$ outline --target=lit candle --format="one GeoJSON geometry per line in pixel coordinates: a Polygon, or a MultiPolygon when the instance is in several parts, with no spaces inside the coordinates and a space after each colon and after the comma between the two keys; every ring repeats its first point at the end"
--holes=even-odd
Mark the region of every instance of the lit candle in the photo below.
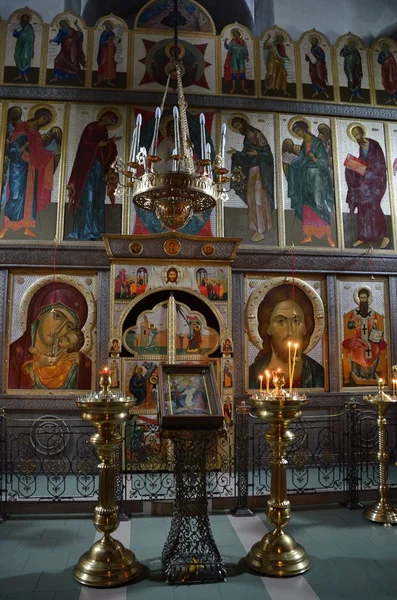
{"type": "Polygon", "coordinates": [[[200,124],[201,144],[201,157],[204,161],[205,157],[206,143],[205,122],[205,117],[203,113],[201,113],[199,118],[200,124]]]}
{"type": "Polygon", "coordinates": [[[154,131],[153,135],[152,142],[149,152],[150,156],[156,156],[157,149],[157,145],[159,132],[159,128],[161,116],[161,108],[157,106],[155,113],[155,122],[154,131]]]}
{"type": "Polygon", "coordinates": [[[261,375],[259,376],[260,382],[260,392],[262,392],[263,378],[263,376],[261,375]]]}
{"type": "Polygon", "coordinates": [[[222,161],[222,165],[220,166],[224,167],[225,157],[226,134],[226,124],[224,123],[221,128],[221,148],[220,153],[222,161]]]}
{"type": "Polygon", "coordinates": [[[290,394],[292,394],[292,380],[291,373],[292,375],[291,364],[291,341],[288,341],[288,375],[290,387],[290,394]]]}
{"type": "Polygon", "coordinates": [[[179,122],[179,111],[177,106],[173,107],[174,130],[175,144],[175,148],[174,153],[178,155],[180,154],[180,143],[179,122]]]}
{"type": "Polygon", "coordinates": [[[298,343],[295,343],[294,346],[294,351],[292,369],[291,377],[290,390],[291,395],[292,393],[292,387],[294,375],[295,366],[296,362],[296,358],[297,350],[299,346],[298,343]]]}
{"type": "Polygon", "coordinates": [[[266,376],[266,389],[268,395],[270,392],[270,373],[267,369],[265,372],[266,376]]]}

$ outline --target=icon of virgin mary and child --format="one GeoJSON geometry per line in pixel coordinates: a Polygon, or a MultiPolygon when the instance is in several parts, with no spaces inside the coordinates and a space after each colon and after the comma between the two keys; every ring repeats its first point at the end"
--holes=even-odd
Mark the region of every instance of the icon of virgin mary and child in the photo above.
{"type": "Polygon", "coordinates": [[[67,283],[56,282],[44,285],[31,298],[27,312],[26,328],[23,334],[9,346],[9,366],[8,385],[9,389],[57,389],[62,390],[91,389],[92,362],[90,358],[80,350],[84,345],[84,334],[82,330],[86,322],[88,314],[87,301],[78,289],[67,283]]]}

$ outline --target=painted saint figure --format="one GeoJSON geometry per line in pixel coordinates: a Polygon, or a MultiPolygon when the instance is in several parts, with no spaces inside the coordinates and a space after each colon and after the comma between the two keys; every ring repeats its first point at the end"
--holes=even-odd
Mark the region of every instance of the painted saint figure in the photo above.
{"type": "Polygon", "coordinates": [[[295,285],[294,290],[291,285],[286,284],[275,287],[268,292],[258,308],[259,333],[263,341],[262,348],[249,368],[249,389],[255,389],[260,387],[260,375],[264,376],[265,370],[271,371],[280,368],[283,372],[288,373],[288,362],[289,358],[288,343],[298,343],[298,352],[294,372],[294,379],[292,383],[294,388],[305,388],[324,387],[324,368],[316,360],[305,354],[315,327],[314,313],[312,304],[305,292],[295,285]]]}
{"type": "Polygon", "coordinates": [[[53,114],[49,108],[41,107],[36,109],[32,117],[25,122],[19,119],[9,123],[13,128],[10,136],[6,143],[6,148],[8,163],[8,175],[5,185],[3,196],[5,203],[3,228],[0,233],[0,240],[10,230],[24,229],[24,234],[36,238],[34,231],[38,212],[44,210],[51,201],[54,172],[59,161],[59,152],[56,161],[54,145],[60,149],[62,136],[62,132],[58,127],[54,127],[44,135],[40,135],[40,129],[49,125],[53,118],[53,114]]]}
{"type": "Polygon", "coordinates": [[[112,82],[116,79],[117,71],[117,65],[115,57],[116,53],[114,26],[113,22],[109,20],[104,21],[104,31],[101,33],[97,57],[98,71],[97,80],[94,84],[94,86],[99,86],[104,80],[108,85],[115,86],[112,82]]]}
{"type": "Polygon", "coordinates": [[[354,248],[364,243],[380,242],[380,248],[386,248],[391,240],[387,236],[387,229],[385,216],[381,207],[381,203],[387,188],[387,173],[385,156],[379,143],[373,139],[365,137],[364,127],[358,125],[348,128],[348,135],[357,141],[359,148],[359,158],[348,161],[348,156],[345,162],[345,176],[348,189],[346,200],[352,214],[357,210],[358,239],[353,244],[354,248]]]}
{"type": "Polygon", "coordinates": [[[110,367],[111,375],[111,386],[109,387],[116,388],[119,386],[119,368],[116,360],[112,360],[110,367]]]}
{"type": "Polygon", "coordinates": [[[263,45],[264,53],[264,59],[266,67],[266,74],[263,87],[263,94],[265,95],[267,90],[281,90],[285,96],[291,96],[287,91],[287,71],[285,66],[286,62],[290,60],[286,53],[285,46],[285,37],[279,33],[271,43],[270,40],[272,35],[269,34],[263,45]]]}
{"type": "Polygon", "coordinates": [[[318,239],[326,237],[330,246],[335,248],[336,244],[332,237],[331,228],[331,215],[334,210],[334,196],[333,185],[330,174],[329,163],[329,156],[322,140],[312,134],[306,121],[297,120],[292,123],[291,133],[302,140],[298,157],[295,159],[291,153],[288,162],[284,155],[287,147],[288,139],[283,142],[283,165],[285,166],[288,184],[288,196],[291,200],[291,207],[295,212],[296,217],[302,222],[304,236],[300,243],[305,244],[311,242],[313,236],[318,239]]]}
{"type": "Polygon", "coordinates": [[[379,377],[386,378],[385,365],[382,366],[381,359],[385,355],[387,346],[384,334],[384,316],[371,307],[372,293],[369,287],[364,286],[355,290],[354,297],[357,307],[344,314],[343,320],[344,336],[342,345],[343,349],[343,375],[345,384],[351,383],[359,385],[375,385],[379,377]]]}
{"type": "Polygon", "coordinates": [[[305,59],[309,64],[309,73],[312,83],[312,88],[314,92],[313,97],[317,97],[322,92],[326,98],[330,98],[327,92],[328,77],[325,52],[324,51],[319,44],[319,39],[313,35],[310,39],[311,48],[310,49],[310,55],[305,54],[305,59]]]}
{"type": "Polygon", "coordinates": [[[91,359],[80,350],[84,342],[82,330],[87,319],[88,311],[87,302],[81,292],[73,286],[66,283],[57,282],[45,285],[36,292],[30,301],[27,314],[26,329],[20,337],[10,345],[8,385],[10,389],[60,389],[64,390],[91,389],[91,376],[92,370],[91,359]]]}
{"type": "Polygon", "coordinates": [[[154,322],[149,325],[149,331],[145,340],[145,349],[152,352],[158,348],[158,341],[159,329],[155,326],[154,322]]]}
{"type": "Polygon", "coordinates": [[[344,69],[347,79],[347,83],[350,94],[350,101],[353,101],[354,98],[363,99],[361,95],[361,84],[363,76],[361,54],[357,48],[357,41],[351,38],[347,40],[345,45],[340,52],[340,56],[344,58],[344,69]]]}
{"type": "Polygon", "coordinates": [[[241,83],[241,87],[244,93],[248,94],[249,93],[245,86],[245,68],[246,63],[249,59],[249,55],[247,46],[242,36],[242,32],[238,28],[234,28],[231,32],[232,38],[229,42],[227,38],[224,41],[224,47],[227,51],[227,55],[224,64],[224,81],[232,81],[232,86],[230,92],[232,95],[235,91],[237,77],[239,77],[241,83]]]}
{"type": "Polygon", "coordinates": [[[33,27],[30,23],[31,15],[27,13],[22,13],[20,16],[20,22],[13,31],[13,36],[16,40],[14,55],[15,64],[17,72],[17,76],[14,81],[23,80],[28,81],[28,75],[31,67],[31,63],[34,53],[35,33],[33,27]]]}
{"type": "Polygon", "coordinates": [[[201,327],[199,323],[195,323],[193,326],[193,330],[192,334],[188,336],[188,345],[187,352],[200,352],[201,348],[202,340],[201,331],[201,327]]]}
{"type": "Polygon", "coordinates": [[[232,154],[231,171],[233,181],[233,172],[240,170],[244,176],[243,185],[230,184],[248,207],[248,221],[249,229],[254,232],[251,238],[252,243],[263,240],[266,232],[272,228],[272,211],[274,207],[274,160],[271,148],[264,134],[258,129],[252,126],[241,116],[236,116],[231,118],[230,128],[244,136],[243,148],[241,152],[231,147],[230,153],[232,154]]]}
{"type": "Polygon", "coordinates": [[[67,19],[61,19],[59,23],[59,30],[56,36],[49,43],[61,45],[61,49],[54,61],[54,78],[50,80],[50,83],[57,82],[58,79],[76,79],[82,85],[83,83],[81,74],[86,65],[85,54],[83,48],[83,44],[84,34],[78,23],[77,19],[73,22],[77,29],[73,29],[67,19]]]}
{"type": "Polygon", "coordinates": [[[233,410],[232,405],[230,399],[230,397],[227,397],[225,402],[224,403],[223,407],[223,411],[225,423],[226,426],[230,426],[232,423],[232,418],[233,410]]]}
{"type": "Polygon", "coordinates": [[[147,392],[147,381],[143,374],[143,368],[138,365],[134,371],[129,383],[129,390],[132,395],[136,398],[135,406],[139,406],[145,403],[147,392]]]}
{"type": "Polygon", "coordinates": [[[382,84],[387,93],[388,97],[387,104],[392,103],[392,102],[397,105],[397,65],[396,60],[393,54],[390,50],[391,46],[389,42],[383,39],[380,44],[380,51],[378,57],[378,62],[381,66],[381,70],[382,84]]]}
{"type": "Polygon", "coordinates": [[[106,194],[110,199],[113,206],[115,202],[115,192],[118,181],[112,166],[118,154],[116,142],[122,137],[115,135],[109,139],[108,129],[115,127],[118,121],[116,113],[108,110],[99,115],[98,120],[90,123],[86,126],[82,134],[67,187],[69,202],[68,209],[73,211],[73,229],[67,238],[78,240],[98,240],[105,231],[105,204],[106,194]]]}
{"type": "Polygon", "coordinates": [[[229,360],[227,360],[224,367],[223,382],[223,386],[226,388],[233,387],[233,377],[232,368],[229,360]]]}

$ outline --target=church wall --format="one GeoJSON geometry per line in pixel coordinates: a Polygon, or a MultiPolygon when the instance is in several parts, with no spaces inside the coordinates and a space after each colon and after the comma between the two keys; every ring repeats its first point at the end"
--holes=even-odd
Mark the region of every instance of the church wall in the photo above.
{"type": "MultiPolygon", "coordinates": [[[[293,7],[285,3],[275,16],[277,26],[257,37],[240,27],[251,57],[246,66],[246,92],[239,77],[232,93],[233,80],[225,76],[226,42],[232,36],[231,25],[221,33],[181,32],[181,40],[188,56],[196,57],[202,71],[185,70],[185,84],[188,95],[190,124],[195,128],[200,112],[205,112],[207,135],[216,150],[222,122],[228,124],[227,165],[231,173],[236,166],[231,149],[244,152],[244,136],[232,120],[239,117],[260,135],[274,166],[268,171],[273,202],[266,232],[256,229],[247,207],[247,182],[230,187],[228,202],[205,218],[195,218],[184,234],[243,238],[233,266],[233,362],[244,367],[235,370],[234,395],[236,403],[249,395],[249,367],[258,351],[248,337],[244,312],[254,287],[269,278],[294,276],[320,290],[325,307],[325,332],[319,347],[310,356],[324,368],[324,385],[313,386],[311,406],[332,407],[374,386],[373,377],[364,382],[346,380],[346,352],[342,348],[349,322],[343,319],[357,306],[353,293],[362,286],[370,288],[385,342],[377,373],[390,381],[391,367],[397,360],[395,313],[397,292],[396,246],[397,158],[396,104],[384,88],[378,57],[381,50],[378,42],[369,49],[362,40],[375,36],[393,20],[388,3],[376,20],[369,2],[355,28],[353,7],[347,8],[325,28],[326,12],[316,22],[329,73],[326,91],[313,98],[309,68],[304,56],[310,51],[309,10],[294,17],[293,7]],[[330,232],[304,243],[305,227],[290,197],[289,172],[301,149],[302,141],[296,134],[293,124],[302,120],[326,149],[327,177],[330,186],[327,222],[330,232]],[[359,158],[360,148],[351,131],[356,125],[377,144],[384,188],[380,201],[385,220],[385,235],[355,246],[360,231],[357,212],[351,215],[347,201],[346,162],[348,154],[359,158]],[[281,34],[290,63],[287,87],[266,87],[267,66],[263,47],[268,34],[272,43],[281,34]],[[357,41],[363,65],[362,98],[350,96],[340,52],[348,38],[338,40],[350,27],[357,41]]],[[[117,70],[115,79],[99,81],[97,58],[99,39],[105,27],[105,16],[96,27],[88,28],[82,19],[77,20],[85,38],[82,46],[86,59],[78,78],[52,81],[58,46],[47,43],[57,35],[58,17],[43,10],[32,18],[36,36],[35,61],[27,80],[17,80],[13,31],[19,20],[2,21],[4,62],[0,69],[1,107],[0,156],[3,176],[3,199],[0,214],[0,230],[7,229],[0,241],[0,323],[0,363],[6,365],[0,374],[2,403],[11,410],[46,411],[74,410],[73,390],[95,388],[94,370],[109,361],[109,262],[99,235],[86,234],[70,199],[78,146],[87,125],[97,124],[105,113],[112,113],[116,120],[109,124],[109,137],[114,137],[114,153],[126,158],[137,113],[143,112],[143,134],[150,140],[150,123],[163,92],[167,33],[152,30],[130,31],[121,19],[111,16],[117,36],[116,52],[117,70]],[[10,366],[8,345],[23,335],[21,308],[29,285],[45,277],[50,285],[71,277],[86,291],[92,289],[94,312],[85,335],[86,351],[80,351],[92,366],[90,385],[60,393],[56,388],[44,398],[39,390],[18,392],[7,384],[10,366]],[[17,228],[7,225],[5,210],[10,173],[9,151],[17,121],[27,122],[40,109],[46,109],[50,119],[39,133],[45,137],[45,148],[51,155],[51,168],[47,173],[49,199],[32,224],[17,228]],[[160,70],[151,69],[153,56],[160,70]]],[[[160,223],[134,211],[126,190],[112,200],[107,194],[104,206],[105,233],[137,234],[160,233],[160,223]]],[[[164,122],[161,140],[167,147],[167,128],[164,122]]],[[[391,54],[397,56],[397,46],[389,41],[391,54]]]]}

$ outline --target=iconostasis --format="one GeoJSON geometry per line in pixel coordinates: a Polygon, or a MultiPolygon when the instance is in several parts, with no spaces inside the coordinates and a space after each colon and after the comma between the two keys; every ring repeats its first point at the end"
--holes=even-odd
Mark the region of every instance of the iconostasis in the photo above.
{"type": "MultiPolygon", "coordinates": [[[[133,410],[135,415],[157,415],[157,390],[159,364],[212,364],[220,392],[227,424],[232,425],[234,364],[233,360],[231,263],[237,251],[238,240],[223,238],[201,238],[175,233],[155,236],[105,236],[106,251],[111,259],[109,364],[112,374],[112,386],[129,395],[134,395],[137,400],[133,410]]],[[[181,402],[194,409],[194,403],[198,401],[192,388],[191,396],[180,398],[181,402]]]]}
{"type": "MultiPolygon", "coordinates": [[[[195,160],[200,158],[200,113],[205,117],[205,139],[213,159],[219,148],[222,124],[226,124],[227,201],[219,200],[214,208],[197,214],[176,234],[166,230],[155,213],[136,208],[115,169],[115,161],[128,159],[137,114],[143,115],[140,144],[148,149],[153,136],[156,104],[166,88],[172,54],[172,24],[169,7],[155,0],[139,11],[132,30],[116,15],[103,16],[93,28],[72,12],[61,13],[50,23],[29,8],[18,9],[1,25],[0,83],[7,92],[0,108],[0,166],[1,172],[0,253],[4,258],[0,273],[0,358],[5,366],[0,376],[2,398],[14,407],[73,407],[73,396],[97,388],[96,373],[105,363],[111,368],[113,388],[137,397],[134,419],[156,419],[156,388],[160,363],[212,363],[220,390],[227,425],[234,421],[234,405],[266,383],[266,371],[282,367],[288,374],[288,313],[276,329],[274,315],[280,310],[293,312],[299,367],[291,378],[293,386],[324,398],[373,388],[379,376],[389,382],[397,348],[393,313],[396,309],[397,285],[395,277],[397,177],[397,127],[393,110],[397,102],[397,43],[383,36],[369,48],[353,33],[342,33],[333,45],[318,29],[304,32],[298,41],[275,25],[256,37],[241,24],[230,24],[217,34],[211,16],[193,0],[181,2],[180,49],[184,90],[190,95],[187,116],[195,160]]],[[[160,120],[157,168],[169,170],[175,139],[172,102],[168,97],[160,120]]],[[[176,81],[170,76],[169,88],[175,91],[176,81]]]]}
{"type": "MultiPolygon", "coordinates": [[[[318,102],[387,106],[397,104],[395,73],[397,54],[397,42],[385,36],[377,38],[370,48],[355,33],[343,32],[333,45],[321,31],[314,29],[304,32],[298,40],[293,40],[290,34],[276,25],[267,29],[257,38],[244,26],[236,22],[227,25],[217,36],[214,23],[208,12],[194,0],[184,0],[179,9],[179,46],[183,67],[183,85],[188,93],[211,95],[234,95],[246,97],[297,99],[318,102]]],[[[88,27],[81,17],[72,12],[60,13],[49,23],[35,11],[21,7],[14,11],[7,21],[1,21],[2,35],[2,61],[0,72],[1,83],[27,86],[40,85],[52,88],[66,87],[147,91],[162,91],[166,85],[172,50],[173,21],[171,5],[152,0],[137,15],[133,29],[129,29],[124,20],[112,14],[103,17],[92,27],[88,27]]],[[[170,87],[175,90],[176,80],[171,77],[170,87]]]]}

